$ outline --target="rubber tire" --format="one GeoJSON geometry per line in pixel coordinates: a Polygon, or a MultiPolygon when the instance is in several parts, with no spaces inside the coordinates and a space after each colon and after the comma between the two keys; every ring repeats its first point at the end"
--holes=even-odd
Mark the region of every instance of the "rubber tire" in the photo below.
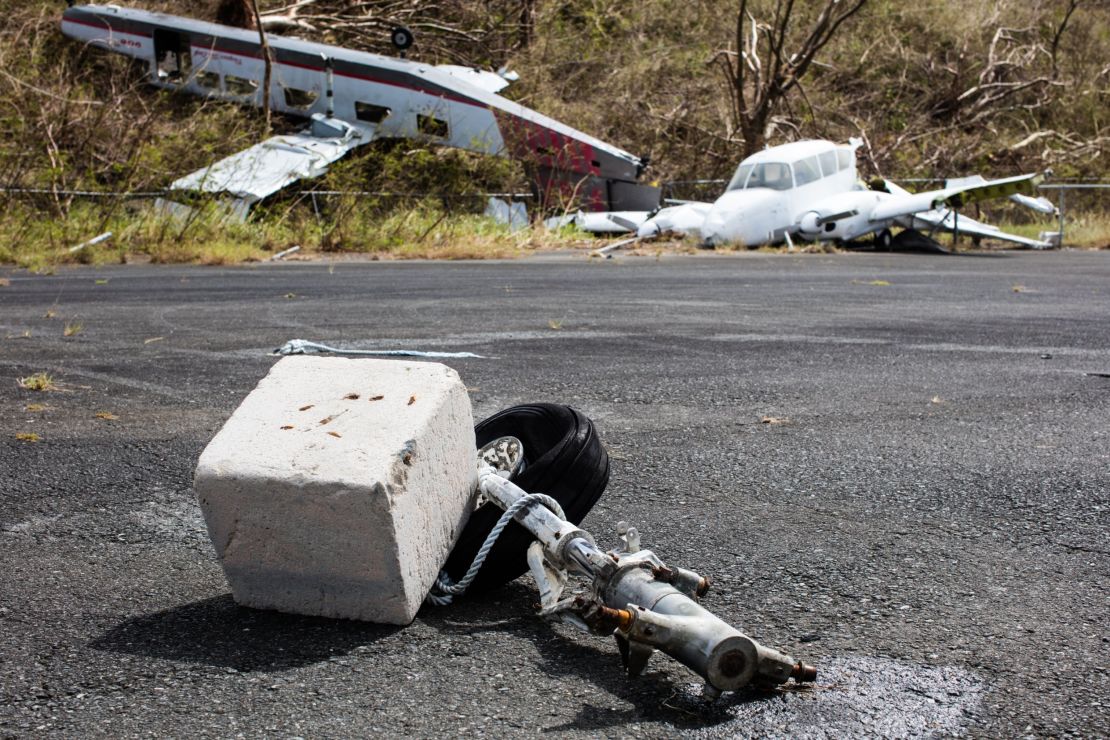
{"type": "Polygon", "coordinates": [[[877,233],[874,238],[874,247],[875,251],[888,252],[892,251],[893,247],[893,237],[891,231],[888,229],[884,229],[877,233]]]}
{"type": "Polygon", "coordinates": [[[407,27],[399,26],[392,29],[390,35],[390,40],[393,46],[398,50],[403,52],[412,47],[414,43],[414,34],[407,27]]]}
{"type": "MultiPolygon", "coordinates": [[[[526,466],[512,481],[529,493],[544,493],[558,500],[570,522],[579,524],[601,496],[608,482],[610,468],[608,455],[591,420],[579,411],[561,404],[541,403],[515,406],[504,410],[478,423],[475,428],[478,448],[500,436],[513,435],[523,442],[526,466]]],[[[486,591],[512,581],[527,571],[526,550],[535,538],[515,521],[503,531],[467,593],[486,591]]],[[[502,509],[490,501],[473,512],[450,554],[444,567],[454,580],[462,578],[486,537],[502,514],[502,509]]]]}

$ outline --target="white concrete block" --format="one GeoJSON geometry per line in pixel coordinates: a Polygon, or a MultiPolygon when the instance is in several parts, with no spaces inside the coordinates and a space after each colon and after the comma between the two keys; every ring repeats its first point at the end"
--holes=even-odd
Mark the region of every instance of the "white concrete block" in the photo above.
{"type": "Polygon", "coordinates": [[[238,604],[303,614],[405,624],[413,619],[469,514],[476,482],[476,449],[470,400],[457,372],[441,364],[369,359],[295,356],[281,359],[243,402],[203,452],[193,481],[211,538],[238,604]]]}

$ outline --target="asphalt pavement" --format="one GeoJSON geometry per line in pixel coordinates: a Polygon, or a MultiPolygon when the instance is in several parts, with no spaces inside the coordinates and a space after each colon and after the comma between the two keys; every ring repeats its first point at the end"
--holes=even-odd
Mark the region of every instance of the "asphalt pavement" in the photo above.
{"type": "Polygon", "coordinates": [[[1110,730],[1110,536],[1110,252],[662,256],[600,260],[563,256],[485,263],[291,263],[233,267],[117,266],[69,268],[48,277],[0,270],[0,418],[0,736],[688,736],[1105,736],[1110,730]],[[478,418],[515,403],[546,400],[572,404],[595,419],[613,461],[610,487],[584,523],[603,546],[614,546],[616,522],[627,519],[663,559],[713,577],[706,606],[762,642],[818,666],[820,678],[813,688],[740,693],[706,705],[694,674],[662,655],[636,681],[622,675],[614,642],[546,624],[532,613],[537,594],[528,579],[446,608],[427,607],[405,628],[282,615],[235,606],[213,553],[190,485],[203,446],[273,363],[272,349],[293,338],[359,347],[471,351],[489,358],[448,361],[468,384],[478,418]],[[37,372],[49,372],[58,389],[35,392],[16,383],[37,372]]]}

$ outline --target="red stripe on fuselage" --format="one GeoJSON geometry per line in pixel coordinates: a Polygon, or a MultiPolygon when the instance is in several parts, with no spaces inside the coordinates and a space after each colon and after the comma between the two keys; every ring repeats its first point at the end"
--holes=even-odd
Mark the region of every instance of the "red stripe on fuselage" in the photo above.
{"type": "MultiPolygon", "coordinates": [[[[371,76],[337,70],[333,70],[334,75],[367,81],[378,84],[387,85],[444,99],[463,104],[488,110],[489,106],[483,103],[470,99],[437,91],[434,91],[403,83],[385,80],[371,76]]],[[[211,47],[207,46],[192,44],[192,49],[200,49],[208,52],[226,54],[257,60],[262,60],[261,54],[250,54],[238,51],[233,51],[216,46],[211,47]]],[[[325,72],[324,68],[278,59],[277,64],[306,70],[323,74],[325,72]]]]}
{"type": "MultiPolygon", "coordinates": [[[[517,141],[518,156],[524,153],[519,151],[519,143],[526,143],[529,150],[528,154],[557,169],[563,169],[592,174],[599,174],[599,168],[593,165],[593,148],[588,143],[577,140],[522,117],[469,98],[421,88],[414,85],[382,79],[364,74],[334,70],[335,75],[398,88],[439,98],[493,112],[496,120],[512,126],[518,136],[522,128],[524,142],[517,141]],[[561,161],[569,152],[572,162],[561,161]],[[553,150],[560,153],[554,157],[545,152],[553,150]]],[[[63,17],[62,22],[85,26],[111,34],[121,34],[150,39],[153,34],[117,29],[106,22],[98,23],[90,21],[63,17]]],[[[211,46],[190,44],[191,48],[211,53],[218,53],[258,60],[262,59],[261,54],[252,54],[211,46]]],[[[324,74],[324,68],[288,61],[277,60],[278,64],[324,74]]]]}
{"type": "Polygon", "coordinates": [[[106,23],[100,24],[88,21],[68,18],[63,18],[61,23],[71,23],[85,26],[112,33],[116,33],[135,36],[142,38],[151,38],[152,34],[130,31],[126,31],[117,29],[106,23]]]}

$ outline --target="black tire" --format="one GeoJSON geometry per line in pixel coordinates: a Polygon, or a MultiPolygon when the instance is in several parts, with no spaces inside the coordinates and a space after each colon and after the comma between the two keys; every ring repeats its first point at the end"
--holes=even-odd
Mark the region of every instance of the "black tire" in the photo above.
{"type": "Polygon", "coordinates": [[[414,35],[411,30],[402,26],[391,29],[390,39],[393,46],[400,51],[405,51],[413,45],[414,41],[414,35]]]}
{"type": "MultiPolygon", "coordinates": [[[[512,481],[529,493],[544,493],[558,500],[570,522],[579,524],[601,496],[609,478],[609,459],[591,420],[573,408],[558,404],[541,403],[516,406],[504,410],[480,422],[475,428],[478,448],[500,436],[516,436],[524,445],[525,467],[512,481]]],[[[527,571],[526,552],[534,538],[523,528],[514,522],[507,527],[494,546],[468,592],[478,592],[495,588],[515,579],[527,571]]],[[[471,564],[478,550],[502,513],[502,509],[493,503],[487,503],[472,513],[444,567],[453,580],[461,579],[471,564]]]]}
{"type": "Polygon", "coordinates": [[[884,229],[877,233],[874,238],[874,247],[875,251],[888,252],[892,250],[893,236],[889,229],[884,229]]]}

